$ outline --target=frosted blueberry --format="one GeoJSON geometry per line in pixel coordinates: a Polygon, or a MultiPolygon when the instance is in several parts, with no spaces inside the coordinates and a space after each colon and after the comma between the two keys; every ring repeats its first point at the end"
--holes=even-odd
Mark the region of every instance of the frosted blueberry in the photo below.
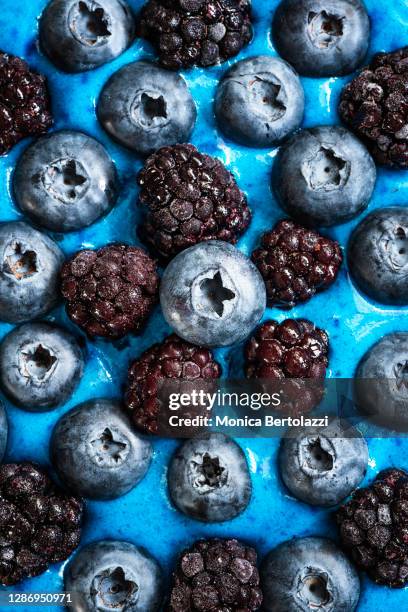
{"type": "Polygon", "coordinates": [[[17,405],[29,411],[38,412],[52,409],[66,402],[72,394],[82,376],[84,364],[82,352],[75,338],[67,331],[52,324],[41,323],[27,323],[12,330],[2,341],[0,345],[0,385],[4,393],[17,405]]]}
{"type": "Polygon", "coordinates": [[[376,167],[366,148],[352,133],[343,128],[335,126],[324,126],[300,131],[281,147],[273,166],[272,183],[275,194],[283,209],[290,215],[303,223],[315,226],[330,226],[342,223],[360,214],[367,206],[374,189],[376,178],[376,167]]]}
{"type": "Polygon", "coordinates": [[[117,173],[114,164],[104,148],[99,142],[80,132],[65,130],[43,137],[26,149],[16,167],[13,178],[14,193],[18,204],[23,212],[39,225],[53,231],[62,232],[77,230],[90,225],[110,210],[116,201],[118,189],[117,173]]]}
{"type": "Polygon", "coordinates": [[[79,405],[61,417],[54,429],[51,441],[51,456],[54,466],[63,482],[76,493],[92,499],[113,499],[125,494],[140,482],[145,475],[151,462],[152,450],[151,444],[133,431],[129,420],[118,401],[108,399],[96,399],[79,405]]]}
{"type": "Polygon", "coordinates": [[[234,440],[220,433],[211,433],[202,435],[183,443],[175,453],[169,466],[168,479],[169,490],[172,501],[181,512],[195,519],[210,523],[230,520],[242,513],[249,504],[252,492],[252,487],[248,467],[244,453],[234,440]]]}
{"type": "Polygon", "coordinates": [[[363,3],[359,0],[282,0],[275,13],[273,23],[273,39],[279,54],[296,68],[301,75],[320,77],[344,75],[353,72],[363,61],[368,49],[370,34],[370,21],[363,3]]]}
{"type": "Polygon", "coordinates": [[[57,67],[66,72],[75,73],[91,70],[113,60],[124,52],[132,43],[135,33],[135,21],[128,5],[122,0],[51,0],[41,16],[39,29],[40,43],[42,48],[49,58],[57,67]]]}
{"type": "Polygon", "coordinates": [[[210,347],[234,345],[245,339],[259,322],[266,308],[266,292],[264,283],[260,274],[252,262],[236,248],[230,244],[222,241],[210,241],[200,243],[178,254],[165,269],[160,289],[160,298],[164,317],[179,336],[194,344],[210,347]]]}
{"type": "Polygon", "coordinates": [[[131,543],[120,541],[110,540],[94,542],[81,549],[70,562],[65,569],[64,579],[65,591],[72,593],[72,612],[116,611],[121,612],[158,612],[163,598],[163,581],[162,572],[156,560],[144,549],[131,543]]]}
{"type": "Polygon", "coordinates": [[[59,271],[64,260],[64,255],[55,242],[45,234],[34,229],[24,222],[8,222],[0,225],[0,320],[12,323],[18,323],[34,319],[43,316],[56,306],[59,300],[59,271]]]}
{"type": "Polygon", "coordinates": [[[319,429],[305,428],[292,433],[290,437],[282,440],[279,453],[279,467],[282,478],[289,491],[296,497],[307,504],[322,506],[335,506],[345,498],[360,484],[366,472],[368,460],[368,451],[366,442],[355,428],[335,420],[328,427],[319,429]]]}
{"type": "Polygon", "coordinates": [[[303,119],[304,107],[304,92],[298,76],[290,65],[279,58],[268,56],[258,56],[243,60],[237,63],[225,74],[218,87],[215,100],[215,110],[220,129],[231,139],[248,146],[259,147],[272,147],[278,144],[299,127],[303,119]]]}
{"type": "Polygon", "coordinates": [[[360,594],[360,582],[357,572],[342,551],[329,539],[317,537],[304,537],[284,542],[268,554],[261,568],[261,585],[264,595],[264,612],[310,612],[310,610],[319,610],[319,612],[352,612],[356,610],[360,594]]]}
{"type": "Polygon", "coordinates": [[[147,155],[161,147],[186,142],[189,138],[194,127],[197,113],[194,101],[184,79],[176,73],[164,69],[152,63],[142,61],[129,64],[113,74],[103,89],[99,99],[97,110],[99,121],[107,132],[121,144],[143,155],[147,155]]]}
{"type": "Polygon", "coordinates": [[[371,298],[383,304],[398,305],[408,305],[408,211],[404,207],[381,208],[367,215],[354,230],[348,243],[348,264],[350,273],[358,288],[371,298]]]}
{"type": "Polygon", "coordinates": [[[2,403],[0,403],[0,463],[4,456],[6,450],[8,434],[8,425],[7,418],[4,407],[2,403]]]}

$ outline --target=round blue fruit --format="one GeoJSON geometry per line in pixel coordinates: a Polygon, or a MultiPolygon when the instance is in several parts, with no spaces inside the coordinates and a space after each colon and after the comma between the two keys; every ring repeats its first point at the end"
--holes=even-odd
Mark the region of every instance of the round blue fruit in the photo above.
{"type": "Polygon", "coordinates": [[[96,399],[81,404],[66,414],[57,422],[52,435],[50,453],[54,466],[63,482],[76,493],[88,498],[105,500],[120,497],[129,491],[140,482],[145,475],[150,465],[152,454],[151,443],[132,431],[131,424],[118,401],[110,399],[96,399]]]}
{"type": "Polygon", "coordinates": [[[220,433],[208,433],[187,441],[176,451],[169,466],[168,481],[170,496],[174,504],[180,511],[194,519],[210,523],[227,521],[234,518],[244,511],[250,502],[252,491],[252,486],[247,463],[244,453],[234,440],[220,433]]]}
{"type": "Polygon", "coordinates": [[[130,612],[158,612],[163,598],[163,583],[162,572],[156,560],[144,549],[129,542],[110,540],[94,542],[81,549],[66,567],[64,577],[65,591],[72,593],[72,608],[74,612],[87,612],[116,610],[130,612]]]}
{"type": "Polygon", "coordinates": [[[261,584],[264,595],[264,612],[310,612],[310,610],[319,610],[319,612],[352,612],[356,609],[360,594],[360,582],[357,572],[342,551],[329,539],[318,537],[305,537],[284,542],[268,554],[261,569],[261,584]]]}
{"type": "Polygon", "coordinates": [[[45,234],[34,229],[24,222],[7,222],[0,225],[0,320],[11,323],[17,323],[32,320],[46,314],[56,306],[59,300],[59,272],[64,260],[64,255],[55,242],[45,234]]]}
{"type": "Polygon", "coordinates": [[[13,403],[29,411],[38,412],[47,411],[65,403],[73,393],[82,376],[84,364],[83,354],[75,338],[67,331],[52,324],[35,322],[25,324],[12,330],[2,341],[0,345],[0,385],[3,391],[13,403]]]}
{"type": "Polygon", "coordinates": [[[116,202],[118,191],[118,180],[115,166],[105,149],[99,142],[81,132],[64,130],[41,138],[34,143],[24,152],[17,165],[13,177],[13,185],[15,198],[22,211],[37,224],[52,231],[63,232],[77,230],[88,226],[107,213],[116,202]]]}
{"type": "Polygon", "coordinates": [[[218,87],[215,100],[215,111],[220,129],[231,139],[250,147],[274,147],[284,140],[287,136],[299,128],[304,115],[304,93],[299,77],[291,66],[279,58],[268,56],[258,56],[243,60],[233,65],[224,76],[218,87]]]}
{"type": "Polygon", "coordinates": [[[280,55],[295,67],[301,75],[319,77],[344,75],[353,72],[363,61],[367,53],[370,37],[370,21],[363,3],[359,0],[282,0],[275,13],[273,21],[273,41],[280,55]]]}
{"type": "Polygon", "coordinates": [[[66,72],[75,73],[91,70],[113,60],[124,52],[132,44],[135,34],[135,21],[128,5],[122,0],[51,0],[45,9],[40,20],[39,31],[40,43],[43,50],[49,58],[57,67],[66,72]]]}
{"type": "Polygon", "coordinates": [[[103,89],[99,99],[97,110],[99,121],[110,136],[121,144],[142,155],[147,155],[162,147],[188,141],[194,127],[197,113],[195,103],[184,79],[176,73],[164,69],[152,63],[141,61],[129,64],[113,74],[103,89]]]}
{"type": "Polygon", "coordinates": [[[366,442],[359,432],[349,425],[345,429],[337,419],[324,429],[305,428],[296,432],[296,436],[291,436],[282,440],[279,453],[279,466],[282,479],[289,490],[295,497],[308,504],[327,507],[336,505],[344,499],[360,484],[366,473],[368,461],[368,450],[366,442]]]}
{"type": "Polygon", "coordinates": [[[349,271],[358,288],[369,297],[383,304],[396,305],[408,305],[408,211],[403,207],[381,208],[371,213],[361,221],[352,234],[348,246],[348,263],[349,271]]]}
{"type": "Polygon", "coordinates": [[[376,180],[376,167],[366,148],[355,136],[344,128],[333,126],[324,126],[300,131],[281,147],[273,166],[272,185],[276,196],[281,206],[289,215],[306,224],[313,226],[330,226],[343,223],[361,213],[367,206],[373,192],[376,180]]]}

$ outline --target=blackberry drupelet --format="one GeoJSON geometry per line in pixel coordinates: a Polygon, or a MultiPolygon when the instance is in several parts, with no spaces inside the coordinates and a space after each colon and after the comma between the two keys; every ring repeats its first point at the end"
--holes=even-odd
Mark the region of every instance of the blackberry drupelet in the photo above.
{"type": "Polygon", "coordinates": [[[142,10],[140,22],[140,35],[148,40],[157,48],[160,61],[165,67],[176,70],[197,65],[205,67],[222,62],[238,54],[242,48],[248,44],[252,37],[251,14],[251,0],[149,0],[142,10]]]}
{"type": "Polygon", "coordinates": [[[83,509],[81,500],[66,494],[54,484],[46,472],[35,464],[25,462],[16,464],[4,464],[0,467],[0,584],[7,586],[15,584],[26,577],[36,576],[46,571],[50,563],[55,563],[65,560],[79,544],[83,509]]]}
{"type": "Polygon", "coordinates": [[[169,612],[195,612],[207,610],[249,611],[255,611],[260,608],[263,598],[259,583],[259,575],[257,567],[257,555],[255,550],[234,539],[213,539],[198,541],[182,553],[178,561],[177,567],[173,575],[173,581],[168,608],[169,612]]]}
{"type": "Polygon", "coordinates": [[[170,335],[162,343],[153,345],[131,364],[128,373],[128,381],[125,396],[125,404],[137,428],[145,433],[157,434],[160,403],[157,395],[159,382],[165,379],[180,379],[184,381],[205,380],[211,380],[219,378],[221,374],[221,367],[215,360],[210,350],[196,346],[184,341],[176,335],[170,335]]]}
{"type": "Polygon", "coordinates": [[[354,493],[352,499],[337,511],[336,516],[340,532],[340,537],[343,545],[359,568],[366,571],[370,578],[377,583],[396,588],[403,587],[408,584],[408,473],[403,470],[392,468],[379,473],[374,482],[370,487],[359,489],[354,493]]]}
{"type": "Polygon", "coordinates": [[[325,377],[326,369],[328,362],[329,340],[326,332],[318,328],[312,322],[302,319],[287,319],[281,323],[271,320],[262,324],[248,342],[245,349],[246,363],[246,374],[248,378],[281,379],[285,378],[306,379],[321,379],[325,377]]]}
{"type": "Polygon", "coordinates": [[[61,271],[62,283],[62,294],[66,301],[67,312],[72,321],[78,325],[91,337],[99,336],[111,340],[120,338],[131,332],[138,333],[146,321],[158,299],[159,279],[155,263],[142,248],[120,244],[112,244],[96,250],[83,250],[78,252],[64,264],[61,271]]]}
{"type": "Polygon", "coordinates": [[[45,133],[51,126],[53,122],[50,107],[50,100],[46,84],[45,77],[35,72],[31,71],[27,63],[18,57],[0,51],[0,155],[8,154],[12,147],[25,137],[45,133]]]}
{"type": "Polygon", "coordinates": [[[391,53],[380,53],[375,55],[370,65],[361,71],[359,75],[346,86],[343,91],[339,109],[343,121],[351,127],[360,138],[364,139],[373,156],[378,163],[383,165],[404,168],[408,168],[408,103],[406,97],[406,92],[408,88],[408,46],[391,53]]]}
{"type": "Polygon", "coordinates": [[[326,289],[334,282],[342,262],[342,253],[338,243],[325,237],[314,231],[305,228],[290,220],[280,220],[272,230],[267,232],[262,236],[261,247],[255,250],[252,255],[252,259],[262,275],[267,289],[268,305],[288,309],[292,308],[299,303],[306,302],[317,293],[326,289]]]}
{"type": "Polygon", "coordinates": [[[239,188],[233,176],[218,159],[202,154],[191,144],[163,147],[149,157],[143,170],[139,173],[138,182],[141,188],[140,202],[148,208],[147,216],[140,230],[143,241],[166,260],[188,247],[205,240],[222,240],[234,244],[250,223],[251,215],[245,195],[239,188]]]}

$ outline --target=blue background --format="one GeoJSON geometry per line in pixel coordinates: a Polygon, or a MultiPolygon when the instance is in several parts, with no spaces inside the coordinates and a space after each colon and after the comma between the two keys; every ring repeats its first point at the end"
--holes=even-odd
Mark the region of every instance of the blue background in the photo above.
{"type": "MultiPolygon", "coordinates": [[[[276,465],[276,453],[279,441],[275,440],[239,440],[247,454],[254,488],[251,504],[243,515],[229,523],[207,526],[185,518],[170,505],[166,489],[166,469],[176,441],[154,440],[154,462],[143,482],[127,495],[113,502],[87,502],[82,544],[103,538],[119,538],[146,546],[160,562],[168,576],[178,551],[198,537],[214,535],[242,537],[252,542],[262,556],[274,546],[287,538],[311,534],[336,536],[330,511],[314,509],[291,498],[280,483],[276,465]]],[[[82,130],[102,141],[117,164],[122,184],[118,205],[107,217],[84,231],[54,237],[67,255],[85,247],[97,247],[116,240],[137,243],[135,228],[138,222],[136,174],[143,161],[118,146],[102,131],[95,114],[95,105],[102,87],[113,72],[131,61],[154,57],[151,46],[138,39],[129,50],[115,61],[95,71],[78,75],[65,75],[57,70],[38,50],[38,18],[46,4],[45,0],[0,0],[0,49],[22,57],[48,77],[56,129],[67,128],[82,130]]],[[[63,407],[47,414],[29,414],[6,403],[11,433],[5,461],[28,459],[49,465],[49,438],[54,424],[63,413],[81,401],[98,396],[120,396],[125,379],[128,363],[154,342],[162,339],[169,332],[158,307],[142,336],[128,338],[111,346],[103,341],[87,342],[87,359],[84,377],[73,398],[63,407]]],[[[276,152],[245,148],[223,138],[216,128],[212,105],[216,84],[233,61],[219,67],[203,70],[197,69],[183,73],[190,87],[198,107],[198,121],[191,140],[202,151],[219,157],[235,175],[241,188],[247,192],[254,222],[238,246],[248,255],[257,243],[261,234],[283,216],[270,191],[270,173],[276,152]]],[[[329,332],[331,342],[330,377],[351,377],[360,358],[371,345],[385,334],[397,330],[408,330],[408,309],[384,308],[369,302],[353,288],[344,265],[335,286],[305,305],[293,310],[291,316],[307,317],[329,332]]],[[[365,0],[373,24],[370,52],[389,51],[408,44],[408,2],[404,0],[365,0]]],[[[351,77],[323,79],[302,79],[306,95],[305,127],[338,123],[337,106],[341,88],[351,77]]],[[[237,59],[262,53],[275,54],[270,37],[270,23],[279,0],[253,0],[255,38],[237,59]]],[[[377,185],[369,210],[388,205],[404,206],[408,201],[408,173],[379,170],[377,185]]],[[[369,444],[370,458],[367,482],[381,469],[391,465],[408,468],[408,440],[371,440],[369,444]]],[[[390,590],[375,585],[363,577],[359,612],[391,608],[408,609],[407,590],[390,590]]],[[[6,157],[0,159],[0,220],[5,221],[22,217],[12,201],[11,177],[16,161],[29,142],[23,141],[6,157]]],[[[63,564],[52,567],[43,575],[15,587],[16,591],[62,591],[63,564]]],[[[344,247],[358,219],[327,232],[344,247]]],[[[238,349],[217,351],[227,376],[232,355],[238,349]]],[[[48,318],[74,329],[60,306],[48,318]]],[[[286,315],[277,310],[268,310],[264,317],[282,320],[286,315]]],[[[12,326],[0,324],[0,337],[9,331],[12,326]]],[[[129,0],[133,9],[138,10],[143,1],[129,0]]]]}

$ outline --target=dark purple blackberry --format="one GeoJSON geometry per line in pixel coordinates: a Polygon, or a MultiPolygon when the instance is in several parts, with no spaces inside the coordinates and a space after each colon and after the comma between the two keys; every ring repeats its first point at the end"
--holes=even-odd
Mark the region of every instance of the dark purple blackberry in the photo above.
{"type": "Polygon", "coordinates": [[[38,466],[27,462],[16,464],[5,464],[0,466],[0,583],[7,586],[15,584],[26,577],[36,576],[46,571],[50,563],[55,563],[65,560],[79,544],[81,531],[81,524],[83,507],[80,499],[66,494],[54,484],[46,472],[38,466]]]}
{"type": "Polygon", "coordinates": [[[162,343],[153,345],[131,364],[128,373],[128,381],[125,396],[125,404],[137,428],[147,433],[156,434],[158,429],[158,418],[160,407],[158,395],[159,382],[165,379],[180,379],[184,381],[205,380],[211,380],[219,378],[221,374],[221,366],[215,361],[211,351],[186,342],[174,334],[165,339],[162,343]]]}
{"type": "Polygon", "coordinates": [[[282,379],[286,378],[305,379],[321,379],[325,377],[328,360],[329,343],[327,333],[317,327],[309,321],[301,319],[287,319],[281,323],[271,320],[266,322],[260,326],[249,340],[245,348],[246,364],[246,374],[248,378],[282,379]]]}
{"type": "Polygon", "coordinates": [[[378,164],[403,168],[408,168],[408,102],[407,98],[408,84],[408,46],[391,53],[380,53],[375,55],[370,65],[361,71],[359,75],[343,89],[340,105],[340,114],[344,122],[350,126],[360,138],[364,140],[378,164]]]}
{"type": "Polygon", "coordinates": [[[26,62],[15,56],[0,51],[0,156],[8,153],[14,145],[25,137],[45,133],[52,125],[53,121],[50,109],[50,101],[45,78],[41,75],[30,70],[26,62]]]}
{"type": "Polygon", "coordinates": [[[146,38],[157,48],[161,64],[167,68],[176,70],[197,65],[206,67],[226,60],[238,54],[243,47],[248,44],[252,37],[251,14],[251,0],[149,0],[142,10],[140,24],[140,35],[146,38]]]}
{"type": "Polygon", "coordinates": [[[229,610],[227,612],[249,612],[259,610],[263,600],[262,592],[259,585],[259,575],[257,567],[257,555],[256,551],[235,539],[214,539],[196,541],[191,547],[183,552],[178,561],[176,569],[173,575],[173,581],[168,608],[169,612],[192,612],[229,610]]]}
{"type": "Polygon", "coordinates": [[[63,296],[66,300],[67,312],[72,321],[78,325],[91,337],[98,336],[111,340],[120,338],[131,332],[138,333],[146,321],[158,299],[159,279],[155,263],[142,248],[120,244],[112,244],[96,250],[83,250],[78,252],[64,264],[61,271],[63,296]]]}
{"type": "Polygon", "coordinates": [[[145,166],[138,176],[138,182],[141,188],[140,201],[149,209],[141,230],[141,236],[144,242],[166,259],[175,255],[186,248],[206,240],[222,240],[234,244],[250,223],[251,213],[244,193],[239,189],[233,176],[218,159],[202,154],[191,144],[161,148],[148,159],[145,166]]]}
{"type": "Polygon", "coordinates": [[[342,262],[342,253],[338,243],[322,236],[316,232],[305,228],[290,220],[280,220],[273,230],[267,232],[262,236],[261,247],[255,250],[252,255],[252,259],[261,273],[265,282],[269,306],[275,306],[285,309],[293,308],[298,303],[306,302],[318,292],[325,290],[334,282],[342,262]]]}
{"type": "Polygon", "coordinates": [[[408,584],[408,473],[403,470],[393,468],[379,473],[372,485],[369,487],[357,490],[350,501],[341,507],[336,514],[342,544],[358,567],[363,570],[377,583],[396,588],[403,587],[408,584]]]}

